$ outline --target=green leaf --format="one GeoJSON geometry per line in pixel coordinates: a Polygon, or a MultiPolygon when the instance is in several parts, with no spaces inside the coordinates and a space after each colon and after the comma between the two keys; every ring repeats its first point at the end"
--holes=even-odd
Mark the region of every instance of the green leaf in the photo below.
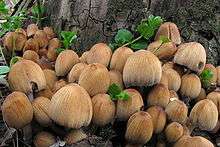
{"type": "Polygon", "coordinates": [[[62,41],[65,48],[66,49],[70,47],[72,43],[74,43],[76,41],[77,37],[77,32],[67,31],[62,31],[61,34],[62,39],[63,37],[63,41],[62,41]]]}
{"type": "Polygon", "coordinates": [[[5,2],[4,1],[0,1],[0,14],[8,14],[9,10],[5,2]]]}
{"type": "Polygon", "coordinates": [[[22,57],[16,56],[12,58],[11,57],[10,63],[10,67],[13,67],[11,66],[18,62],[21,58],[22,57]]]}
{"type": "Polygon", "coordinates": [[[10,70],[11,69],[7,66],[0,66],[0,75],[7,74],[10,70]]]}
{"type": "Polygon", "coordinates": [[[132,40],[134,36],[133,35],[129,30],[125,29],[120,29],[117,33],[115,37],[115,42],[120,46],[131,41],[132,41],[132,40]]]}
{"type": "Polygon", "coordinates": [[[127,99],[131,96],[127,95],[129,94],[123,91],[122,90],[120,86],[114,83],[112,84],[111,84],[108,90],[108,94],[109,94],[112,100],[129,100],[127,99]]]}
{"type": "Polygon", "coordinates": [[[161,44],[167,43],[172,41],[168,38],[169,37],[164,36],[160,36],[159,40],[163,43],[161,44]]]}
{"type": "Polygon", "coordinates": [[[59,54],[66,49],[62,48],[56,48],[56,53],[59,54]]]}
{"type": "Polygon", "coordinates": [[[117,98],[115,99],[122,100],[128,100],[130,98],[129,94],[125,92],[122,92],[120,93],[115,96],[117,98]]]}
{"type": "Polygon", "coordinates": [[[212,83],[211,84],[211,80],[213,76],[213,72],[209,69],[204,69],[206,70],[203,70],[199,77],[200,77],[201,82],[204,88],[206,88],[210,87],[212,83]]]}
{"type": "Polygon", "coordinates": [[[131,44],[130,47],[131,48],[134,50],[146,49],[148,44],[146,40],[144,39],[140,39],[142,40],[139,40],[131,44]]]}

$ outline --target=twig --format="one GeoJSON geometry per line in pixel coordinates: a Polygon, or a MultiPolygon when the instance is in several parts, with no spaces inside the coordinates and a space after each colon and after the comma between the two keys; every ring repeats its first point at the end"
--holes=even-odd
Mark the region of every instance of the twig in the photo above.
{"type": "Polygon", "coordinates": [[[142,36],[139,36],[139,37],[135,39],[130,42],[127,43],[120,47],[125,47],[129,45],[134,43],[142,38],[142,36]]]}

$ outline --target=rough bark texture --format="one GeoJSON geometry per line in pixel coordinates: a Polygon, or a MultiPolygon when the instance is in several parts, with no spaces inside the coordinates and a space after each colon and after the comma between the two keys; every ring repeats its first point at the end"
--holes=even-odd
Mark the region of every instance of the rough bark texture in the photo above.
{"type": "Polygon", "coordinates": [[[95,42],[109,42],[115,34],[119,28],[127,28],[131,30],[134,30],[137,23],[141,22],[141,19],[145,18],[150,14],[159,15],[163,17],[168,21],[172,21],[176,23],[180,29],[183,41],[198,41],[204,45],[208,53],[208,61],[216,65],[220,62],[220,23],[220,0],[48,0],[46,5],[48,6],[48,15],[52,24],[56,29],[57,31],[64,30],[78,30],[79,34],[78,43],[74,46],[78,50],[88,50],[95,42]]]}

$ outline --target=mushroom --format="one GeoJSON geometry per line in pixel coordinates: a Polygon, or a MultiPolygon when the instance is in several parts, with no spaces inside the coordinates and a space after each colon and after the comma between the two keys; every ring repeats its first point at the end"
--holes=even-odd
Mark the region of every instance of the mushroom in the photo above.
{"type": "Polygon", "coordinates": [[[49,109],[49,114],[50,118],[56,122],[58,124],[65,127],[77,129],[83,126],[87,126],[90,124],[92,117],[92,104],[90,96],[84,88],[76,84],[70,84],[63,87],[54,94],[51,100],[51,103],[49,109]]]}
{"type": "Polygon", "coordinates": [[[169,120],[177,122],[181,124],[184,124],[186,122],[188,111],[188,109],[185,103],[179,100],[176,99],[172,101],[166,106],[165,111],[167,114],[169,120]]]}
{"type": "Polygon", "coordinates": [[[169,85],[168,76],[164,71],[162,71],[162,75],[161,79],[159,83],[162,84],[168,88],[169,85]]]}
{"type": "Polygon", "coordinates": [[[7,96],[3,103],[1,108],[4,121],[6,122],[8,126],[14,128],[19,129],[23,128],[29,124],[32,120],[33,116],[33,109],[31,103],[28,98],[24,93],[17,91],[15,91],[7,96]]]}
{"type": "Polygon", "coordinates": [[[64,79],[60,79],[58,82],[57,80],[52,90],[54,94],[56,92],[63,87],[67,85],[67,83],[64,79]]]}
{"type": "Polygon", "coordinates": [[[130,117],[127,123],[127,127],[126,131],[125,136],[126,141],[132,144],[142,144],[142,145],[146,143],[151,139],[153,132],[153,125],[152,118],[149,113],[142,111],[138,111],[140,112],[137,112],[130,117]]]}
{"type": "Polygon", "coordinates": [[[205,66],[204,70],[210,70],[211,71],[213,75],[211,79],[209,81],[212,85],[216,85],[217,79],[217,69],[211,64],[205,64],[205,66]]]}
{"type": "Polygon", "coordinates": [[[216,106],[218,110],[218,111],[220,115],[220,104],[219,106],[220,102],[220,93],[215,91],[212,92],[207,95],[207,99],[211,100],[216,106]]]}
{"type": "Polygon", "coordinates": [[[54,38],[56,36],[54,32],[52,27],[44,27],[43,30],[47,35],[47,38],[50,40],[54,38]]]}
{"type": "Polygon", "coordinates": [[[50,100],[48,98],[44,97],[38,97],[34,99],[32,103],[34,113],[34,117],[35,119],[40,125],[45,126],[49,126],[52,122],[52,121],[49,116],[49,112],[50,100]]]}
{"type": "Polygon", "coordinates": [[[181,78],[177,71],[173,70],[175,69],[169,68],[165,70],[164,69],[163,73],[164,71],[167,76],[168,82],[168,89],[171,90],[178,91],[181,85],[181,78]]]}
{"type": "Polygon", "coordinates": [[[39,59],[39,55],[34,51],[30,50],[26,50],[28,51],[25,51],[23,55],[23,59],[30,60],[31,60],[37,63],[39,59]]]}
{"type": "Polygon", "coordinates": [[[170,98],[170,93],[168,89],[165,85],[161,84],[157,84],[149,93],[147,97],[147,102],[148,106],[150,106],[157,105],[162,107],[165,108],[169,102],[170,98]]]}
{"type": "Polygon", "coordinates": [[[69,83],[78,82],[79,78],[79,77],[82,72],[88,65],[85,63],[77,63],[77,65],[76,63],[70,71],[68,75],[68,81],[69,83]]]}
{"type": "Polygon", "coordinates": [[[129,56],[132,55],[133,51],[130,48],[126,47],[121,47],[117,49],[116,49],[113,54],[111,60],[110,65],[110,69],[112,70],[116,70],[122,73],[123,71],[124,66],[129,56]]]}
{"type": "Polygon", "coordinates": [[[195,125],[195,127],[198,126],[201,130],[205,130],[210,131],[215,128],[216,125],[218,120],[218,110],[216,106],[212,101],[208,99],[203,99],[205,100],[201,100],[195,104],[190,113],[190,115],[189,117],[192,124],[190,127],[191,127],[191,131],[195,125]]]}
{"type": "Polygon", "coordinates": [[[176,122],[173,122],[171,123],[166,127],[165,132],[166,140],[167,138],[168,142],[175,142],[181,138],[183,134],[184,130],[183,126],[180,124],[176,122]]]}
{"type": "Polygon", "coordinates": [[[123,89],[124,85],[123,87],[123,83],[122,74],[118,71],[114,70],[110,70],[109,72],[110,78],[110,85],[114,83],[118,85],[123,89]]]}
{"type": "Polygon", "coordinates": [[[177,91],[171,90],[170,89],[170,100],[173,101],[171,99],[174,98],[179,99],[179,97],[177,93],[175,92],[177,91]]]}
{"type": "Polygon", "coordinates": [[[38,91],[42,90],[46,88],[46,82],[44,74],[39,65],[32,61],[23,59],[23,60],[20,61],[16,63],[12,66],[10,71],[8,75],[8,81],[11,88],[13,90],[24,92],[24,93],[29,94],[33,92],[33,85],[36,84],[37,88],[38,91]]]}
{"type": "Polygon", "coordinates": [[[156,84],[160,82],[162,74],[162,70],[160,61],[159,60],[154,54],[149,51],[143,50],[139,50],[134,53],[129,57],[128,58],[125,64],[123,72],[123,80],[126,87],[133,86],[151,86],[156,84]]]}
{"type": "Polygon", "coordinates": [[[35,137],[33,142],[35,146],[36,147],[49,147],[56,143],[56,137],[50,133],[49,132],[41,131],[43,132],[39,132],[35,137]]]}
{"type": "Polygon", "coordinates": [[[51,99],[53,95],[53,91],[47,86],[46,85],[46,89],[40,91],[35,95],[38,97],[47,97],[45,98],[51,99]]]}
{"type": "Polygon", "coordinates": [[[165,70],[170,68],[175,70],[175,71],[179,73],[180,77],[181,76],[183,75],[185,71],[183,70],[185,70],[183,66],[173,63],[175,62],[168,61],[170,62],[165,62],[167,63],[163,64],[162,69],[165,70]]]}
{"type": "Polygon", "coordinates": [[[175,63],[186,66],[188,68],[191,70],[196,72],[199,73],[204,69],[206,62],[206,52],[204,48],[200,43],[194,42],[189,42],[191,43],[186,43],[182,44],[179,46],[177,51],[174,57],[174,63],[175,63]]]}
{"type": "Polygon", "coordinates": [[[81,63],[86,63],[87,65],[87,57],[89,53],[89,51],[87,51],[83,52],[83,53],[80,58],[79,58],[81,63]]]}
{"type": "Polygon", "coordinates": [[[93,96],[100,93],[106,93],[110,85],[110,78],[109,73],[107,69],[104,65],[97,63],[92,63],[94,64],[89,64],[82,72],[80,75],[79,80],[79,85],[86,89],[90,96],[93,96]]]}
{"type": "Polygon", "coordinates": [[[35,34],[38,30],[38,26],[35,24],[31,24],[27,26],[27,36],[30,37],[34,36],[35,34]]]}
{"type": "Polygon", "coordinates": [[[55,84],[58,80],[58,79],[54,70],[46,69],[43,70],[45,77],[47,86],[48,86],[50,90],[52,90],[55,84]]]}
{"type": "Polygon", "coordinates": [[[217,85],[220,86],[220,66],[218,66],[216,67],[217,75],[217,85]]]}
{"type": "Polygon", "coordinates": [[[64,141],[69,145],[76,143],[88,137],[87,136],[83,131],[84,130],[78,129],[74,130],[72,130],[64,137],[64,141]]]}
{"type": "Polygon", "coordinates": [[[175,26],[177,25],[171,22],[166,22],[162,24],[159,28],[156,34],[155,39],[156,40],[160,40],[160,37],[163,36],[167,37],[169,39],[176,44],[180,44],[181,42],[180,32],[179,31],[177,26],[175,26]]]}
{"type": "Polygon", "coordinates": [[[36,39],[31,38],[29,39],[25,42],[25,44],[23,49],[23,53],[24,52],[28,50],[32,50],[38,53],[39,49],[39,45],[36,39]]]}
{"type": "Polygon", "coordinates": [[[38,55],[41,57],[47,57],[48,50],[45,48],[43,48],[38,51],[38,55]]]}
{"type": "Polygon", "coordinates": [[[149,108],[146,111],[151,115],[154,128],[153,131],[156,134],[161,133],[163,130],[165,126],[166,122],[166,114],[162,107],[158,106],[153,106],[149,108]]]}
{"type": "Polygon", "coordinates": [[[37,62],[39,66],[40,66],[42,70],[47,69],[54,69],[54,66],[52,62],[48,61],[45,57],[41,57],[39,61],[38,59],[38,62],[37,62]]]}
{"type": "Polygon", "coordinates": [[[98,63],[102,64],[107,67],[109,64],[111,57],[112,53],[111,49],[107,44],[103,43],[98,43],[93,46],[92,47],[89,51],[89,53],[87,55],[86,60],[88,64],[94,63],[98,63]]]}
{"type": "Polygon", "coordinates": [[[197,96],[195,100],[197,101],[197,102],[206,98],[206,92],[204,88],[201,88],[199,95],[197,96]]]}
{"type": "Polygon", "coordinates": [[[125,89],[127,90],[123,90],[128,93],[129,97],[130,96],[128,100],[119,100],[117,101],[116,114],[116,118],[122,121],[128,120],[131,115],[135,113],[135,112],[140,110],[144,105],[142,97],[138,91],[134,89],[125,89]]]}
{"type": "Polygon", "coordinates": [[[33,38],[38,42],[40,48],[44,48],[48,45],[48,41],[49,41],[47,37],[47,35],[43,30],[40,30],[36,31],[33,38]]]}
{"type": "Polygon", "coordinates": [[[192,74],[186,74],[182,76],[180,91],[181,95],[187,97],[191,98],[189,99],[194,99],[199,96],[201,89],[201,83],[199,78],[196,74],[190,73],[192,74]]]}
{"type": "Polygon", "coordinates": [[[114,117],[115,117],[115,113],[116,109],[114,102],[113,102],[108,94],[98,94],[92,97],[93,113],[92,122],[97,125],[99,126],[103,126],[113,121],[114,117]]]}
{"type": "Polygon", "coordinates": [[[79,58],[77,54],[72,50],[66,50],[62,52],[58,55],[58,56],[55,63],[55,67],[56,75],[59,76],[63,76],[67,75],[74,65],[79,62],[79,58]]]}
{"type": "Polygon", "coordinates": [[[56,49],[59,48],[60,48],[61,44],[59,39],[58,38],[54,38],[49,41],[48,50],[47,54],[46,54],[48,59],[51,61],[55,61],[58,55],[56,52],[56,49]]]}

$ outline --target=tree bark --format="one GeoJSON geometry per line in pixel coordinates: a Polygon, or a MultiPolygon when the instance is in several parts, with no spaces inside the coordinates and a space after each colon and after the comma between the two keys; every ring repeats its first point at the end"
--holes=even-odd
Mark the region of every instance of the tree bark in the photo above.
{"type": "Polygon", "coordinates": [[[183,42],[193,41],[197,41],[203,44],[207,51],[207,56],[208,62],[216,65],[220,63],[220,0],[49,0],[45,3],[48,9],[48,15],[52,26],[54,26],[58,32],[61,30],[78,30],[78,40],[74,47],[77,51],[81,52],[89,49],[94,44],[98,42],[110,42],[113,37],[119,28],[126,28],[134,31],[136,26],[143,18],[147,18],[151,14],[163,16],[167,21],[171,21],[177,24],[180,29],[183,42]]]}

